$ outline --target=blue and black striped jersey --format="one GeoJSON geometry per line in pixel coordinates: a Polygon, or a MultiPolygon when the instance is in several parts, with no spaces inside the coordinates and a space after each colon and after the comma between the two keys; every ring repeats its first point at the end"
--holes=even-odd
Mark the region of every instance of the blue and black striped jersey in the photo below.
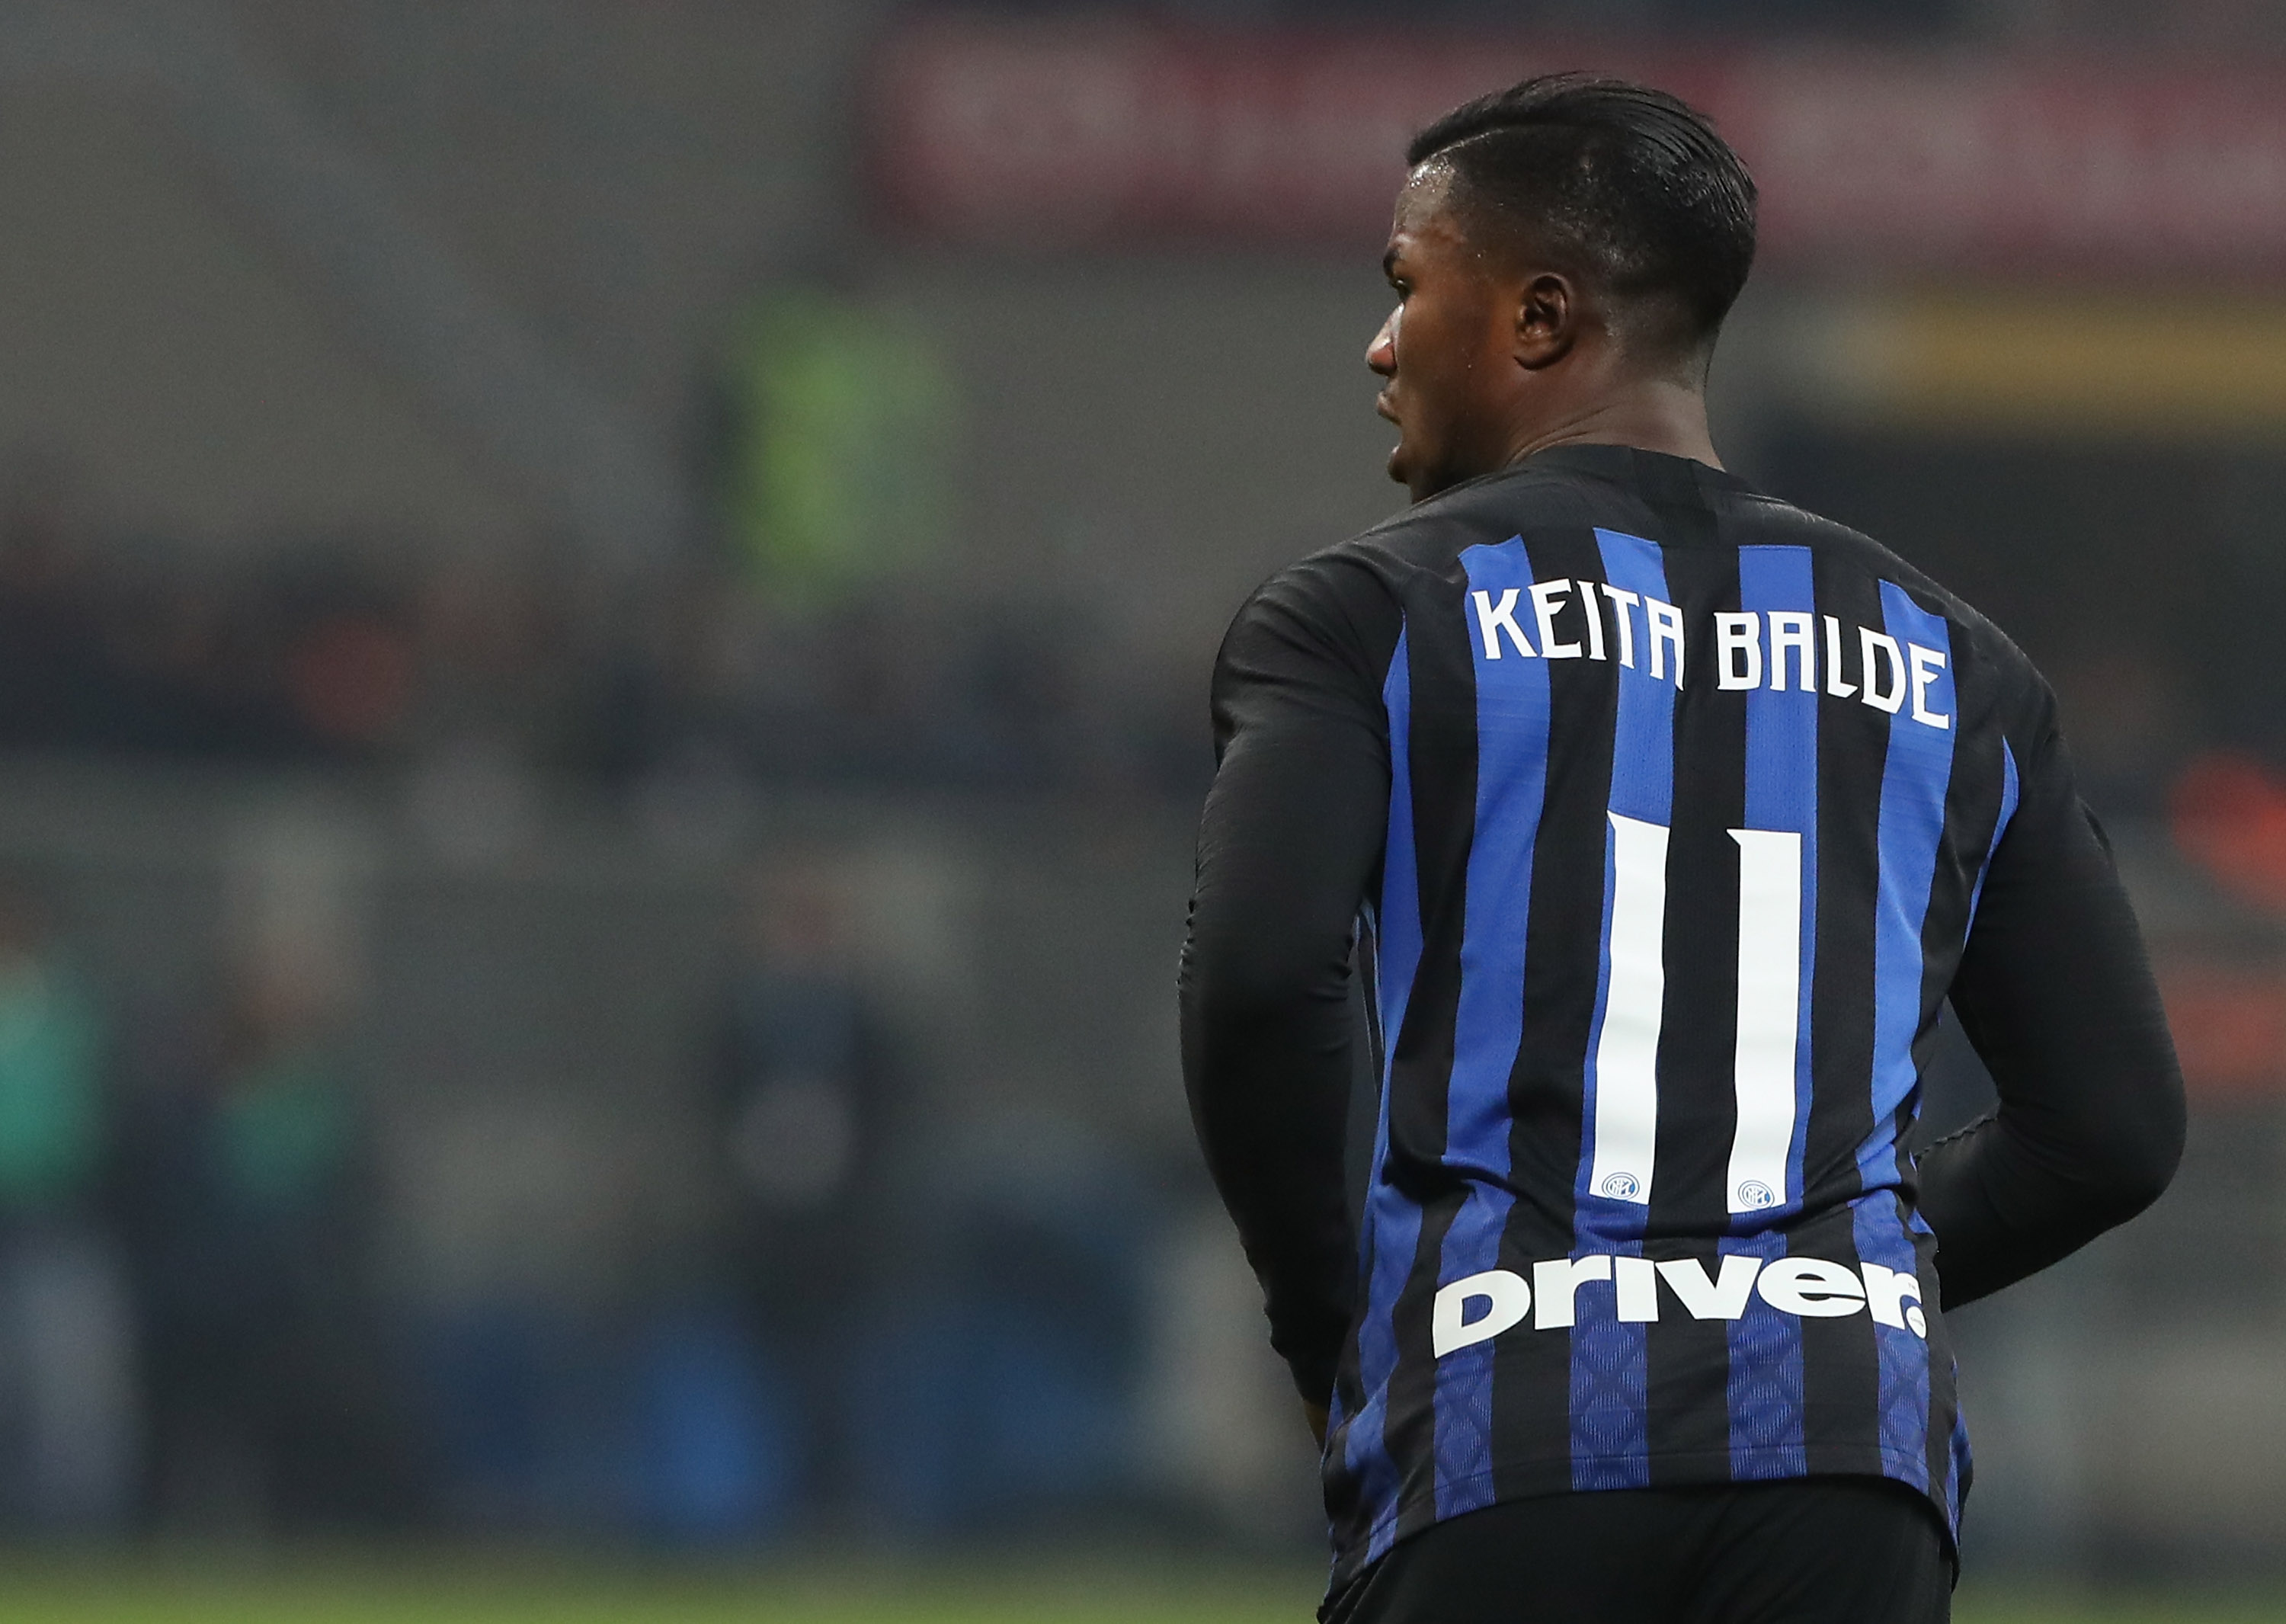
{"type": "MultiPolygon", "coordinates": [[[[1216,675],[1222,773],[1208,807],[1187,966],[1186,1053],[1202,1137],[1265,1285],[1281,1350],[1331,1413],[1323,1465],[1339,1582],[1411,1531],[1495,1501],[1547,1493],[1874,1473],[1913,1485],[1955,1525],[1970,1470],[1927,1222],[1904,1139],[1919,1110],[1920,1068],[2002,850],[2069,851],[2095,887],[2117,886],[2071,784],[2049,690],[2023,655],[1984,619],[1879,545],[1698,464],[1621,447],[1563,447],[1451,491],[1275,577],[1239,616],[1216,675]],[[1334,921],[1353,919],[1381,1102],[1360,1230],[1330,1257],[1325,1107],[1295,1095],[1290,1147],[1218,1130],[1217,1092],[1328,1083],[1334,921]],[[1209,918],[1219,876],[1273,840],[1317,876],[1224,929],[1209,918]],[[1278,999],[1275,936],[1301,916],[1312,1027],[1225,1039],[1278,999]],[[1249,773],[1297,780],[1283,815],[1243,805],[1249,773]]],[[[2181,1107],[2155,996],[2123,901],[2097,929],[2124,946],[2107,987],[2136,1077],[2181,1107]]]]}

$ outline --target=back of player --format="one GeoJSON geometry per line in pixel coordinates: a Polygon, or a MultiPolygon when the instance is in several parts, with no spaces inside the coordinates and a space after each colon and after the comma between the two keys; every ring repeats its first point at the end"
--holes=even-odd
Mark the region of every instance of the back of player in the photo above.
{"type": "Polygon", "coordinates": [[[1699,464],[1616,446],[1563,447],[1436,499],[1273,587],[1312,620],[1396,627],[1378,686],[1391,745],[1391,795],[1375,945],[1385,1108],[1368,1205],[1368,1290],[1336,1391],[1329,1497],[1354,1564],[1434,1518],[1515,1495],[1849,1473],[1888,1476],[1927,1493],[1951,1523],[1967,1465],[1954,1423],[1952,1370],[1900,1141],[1918,1104],[1917,1056],[1959,960],[1983,869],[2052,725],[2037,677],[2005,639],[1892,555],[1699,464]]]}
{"type": "Polygon", "coordinates": [[[1337,1624],[1476,1624],[1523,1619],[1924,1624],[1943,1618],[1968,1462],[1942,1313],[2048,1265],[2156,1198],[2182,1144],[2181,1084],[2132,911],[2073,780],[2046,685],[1992,627],[1875,542],[1762,495],[1722,469],[1705,422],[1705,368],[1753,256],[1753,185],[1735,155],[1689,107],[1644,86],[1553,75],[1457,109],[1415,138],[1383,265],[1399,301],[1367,353],[1400,437],[1389,467],[1415,499],[1403,516],[1276,575],[1237,614],[1213,677],[1218,773],[1203,813],[1182,986],[1186,1081],[1202,1148],[1263,1288],[1272,1336],[1322,1438],[1337,1624]],[[1927,1045],[1948,998],[1995,1080],[1998,1111],[1912,1161],[1904,1151],[1927,1045]],[[1343,1190],[1352,965],[1368,971],[1381,1114],[1359,1234],[1343,1190]]]}

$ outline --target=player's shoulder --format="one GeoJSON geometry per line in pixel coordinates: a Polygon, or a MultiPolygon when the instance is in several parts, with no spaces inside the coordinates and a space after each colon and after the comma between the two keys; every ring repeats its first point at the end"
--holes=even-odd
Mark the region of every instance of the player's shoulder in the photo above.
{"type": "Polygon", "coordinates": [[[1242,602],[1232,624],[1231,635],[1242,635],[1251,627],[1284,623],[1348,629],[1363,643],[1393,643],[1408,600],[1424,579],[1449,579],[1463,550],[1479,541],[1504,540],[1517,532],[1516,524],[1502,530],[1485,498],[1488,479],[1480,479],[1402,509],[1383,521],[1286,564],[1269,576],[1242,602]]]}
{"type": "Polygon", "coordinates": [[[1253,590],[1238,610],[1234,627],[1254,619],[1289,618],[1348,623],[1373,636],[1383,632],[1392,640],[1411,587],[1417,577],[1448,573],[1457,555],[1485,528],[1454,500],[1457,491],[1410,506],[1360,532],[1322,547],[1279,568],[1253,590]]]}
{"type": "Polygon", "coordinates": [[[1216,663],[1220,672],[1268,658],[1330,660],[1376,682],[1394,647],[1402,615],[1396,588],[1389,579],[1388,558],[1357,536],[1322,548],[1281,567],[1254,588],[1240,604],[1226,631],[1216,663]]]}
{"type": "Polygon", "coordinates": [[[1899,587],[1925,611],[1940,616],[1951,627],[1954,646],[1989,669],[2028,686],[2046,686],[2032,661],[2005,631],[1962,596],[1876,539],[1846,524],[1756,490],[1742,490],[1736,498],[1738,513],[1751,531],[1753,542],[1769,545],[1799,545],[1856,567],[1869,579],[1899,587]]]}

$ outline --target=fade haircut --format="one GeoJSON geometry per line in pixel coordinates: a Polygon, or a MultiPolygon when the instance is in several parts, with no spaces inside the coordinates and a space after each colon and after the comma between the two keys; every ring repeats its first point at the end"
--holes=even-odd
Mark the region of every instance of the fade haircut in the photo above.
{"type": "Polygon", "coordinates": [[[1437,160],[1451,173],[1451,200],[1463,231],[1484,247],[1502,251],[1527,243],[1565,269],[1595,281],[1620,307],[1622,343],[1683,356],[1706,356],[1747,277],[1754,253],[1756,188],[1744,163],[1704,116],[1667,92],[1619,79],[1565,73],[1541,75],[1461,106],[1420,132],[1407,150],[1409,169],[1437,160]]]}

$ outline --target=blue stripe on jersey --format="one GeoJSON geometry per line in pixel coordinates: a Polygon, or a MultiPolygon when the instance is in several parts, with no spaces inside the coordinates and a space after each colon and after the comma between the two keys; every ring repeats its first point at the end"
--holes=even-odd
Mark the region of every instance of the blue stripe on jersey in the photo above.
{"type": "MultiPolygon", "coordinates": [[[[1874,1048],[1871,1101],[1874,1129],[1857,1155],[1863,1188],[1895,1184],[1897,1115],[1917,1098],[1919,1081],[1912,1049],[1923,1019],[1923,931],[1943,826],[1957,722],[1951,674],[1949,626],[1943,617],[1923,611],[1894,583],[1881,582],[1885,628],[1902,650],[1919,646],[1944,658],[1945,666],[1927,687],[1927,708],[1954,724],[1940,729],[1900,713],[1891,717],[1878,823],[1878,884],[1874,926],[1874,1048]]],[[[1871,686],[1870,671],[1860,680],[1871,686]]]]}
{"type": "MultiPolygon", "coordinates": [[[[1546,784],[1550,687],[1545,658],[1524,658],[1514,646],[1494,643],[1502,658],[1489,658],[1480,639],[1474,644],[1478,757],[1474,832],[1468,861],[1453,1065],[1448,1084],[1444,1163],[1464,1179],[1466,1195],[1443,1242],[1439,1285],[1494,1267],[1513,1197],[1506,1186],[1512,1125],[1509,1084],[1521,1038],[1525,955],[1534,848],[1546,784]]],[[[1494,1343],[1487,1340],[1446,1354],[1435,1367],[1435,1496],[1440,1518],[1492,1502],[1491,1406],[1494,1343]]],[[[1498,594],[1533,584],[1530,559],[1519,537],[1468,549],[1460,556],[1470,588],[1498,594]]]]}
{"type": "Polygon", "coordinates": [[[1386,1092],[1395,1045],[1423,952],[1410,765],[1410,714],[1409,630],[1400,627],[1383,687],[1391,772],[1382,893],[1377,913],[1376,980],[1383,1045],[1382,1085],[1386,1092]]]}
{"type": "MultiPolygon", "coordinates": [[[[1905,1272],[1917,1268],[1913,1242],[1897,1194],[1897,1139],[1918,1108],[1919,1077],[1912,1050],[1923,1020],[1923,932],[1943,830],[1959,717],[1951,671],[1950,627],[1943,618],[1923,610],[1896,584],[1880,583],[1886,632],[1908,654],[1915,644],[1944,657],[1944,668],[1927,685],[1926,709],[1950,722],[1943,729],[1915,720],[1907,708],[1891,716],[1879,819],[1879,880],[1875,915],[1874,1053],[1871,1096],[1873,1127],[1857,1157],[1864,1194],[1853,1202],[1853,1233],[1861,1259],[1905,1272]]],[[[1927,1343],[1907,1328],[1876,1324],[1880,1444],[1888,1470],[1926,1490],[1930,1376],[1927,1343]]],[[[1906,706],[1914,701],[1909,671],[1894,675],[1907,683],[1906,706]]],[[[1860,680],[1872,686],[1870,669],[1860,680]]]]}
{"type": "MultiPolygon", "coordinates": [[[[1803,1401],[1804,1368],[1801,1320],[1780,1312],[1757,1295],[1751,1297],[1741,1317],[1727,1326],[1730,1366],[1726,1385],[1732,1478],[1739,1481],[1800,1477],[1807,1474],[1803,1401]]],[[[1787,1237],[1782,1229],[1771,1228],[1753,1235],[1724,1237],[1717,1245],[1720,1255],[1741,1254],[1771,1261],[1787,1255],[1787,1237]]]]}
{"type": "MultiPolygon", "coordinates": [[[[1878,1358],[1877,1397],[1879,1443],[1887,1471],[1926,1491],[1928,1487],[1927,1447],[1931,1379],[1929,1351],[1926,1339],[1904,1327],[1872,1324],[1878,1358]]],[[[1915,1246],[1902,1212],[1902,1198],[1887,1187],[1858,1197],[1852,1204],[1853,1239],[1861,1260],[1909,1273],[1916,1273],[1915,1246]]]]}
{"type": "MultiPolygon", "coordinates": [[[[1592,1288],[1580,1292],[1571,1344],[1571,1404],[1573,1488],[1580,1490],[1646,1486],[1650,1480],[1647,1428],[1647,1326],[1618,1320],[1613,1291],[1592,1288]]],[[[1671,825],[1673,812],[1675,683],[1649,676],[1649,627],[1644,609],[1605,600],[1597,611],[1631,614],[1644,635],[1636,643],[1638,665],[1614,668],[1617,698],[1609,811],[1661,826],[1671,825]]],[[[1610,943],[1613,895],[1612,835],[1606,828],[1604,912],[1597,990],[1583,1071],[1581,1148],[1576,1175],[1573,1257],[1594,1251],[1638,1255],[1648,1210],[1642,1202],[1605,1198],[1590,1191],[1596,1115],[1596,1062],[1611,988],[1610,943]]],[[[1642,598],[1671,601],[1661,548],[1649,540],[1599,528],[1596,532],[1607,582],[1642,598]]]]}
{"type": "Polygon", "coordinates": [[[1994,854],[2014,816],[2020,796],[2019,773],[2012,748],[2005,737],[2001,740],[2003,754],[2003,794],[1998,816],[1972,893],[1968,919],[1972,926],[1994,854]]]}
{"type": "MultiPolygon", "coordinates": [[[[1733,1222],[1752,1233],[1719,1249],[1771,1259],[1785,1254],[1785,1240],[1770,1226],[1799,1211],[1803,1196],[1803,1161],[1812,1089],[1813,1033],[1810,1004],[1814,986],[1817,885],[1818,688],[1809,650],[1780,654],[1775,635],[1764,636],[1772,658],[1762,685],[1746,693],[1746,824],[1750,829],[1800,832],[1803,864],[1795,1075],[1795,1114],[1782,1201],[1765,1211],[1740,1214],[1733,1222]]],[[[1805,1473],[1801,1322],[1754,1297],[1742,1317],[1730,1323],[1728,1400],[1733,1477],[1741,1479],[1790,1477],[1805,1473]]],[[[1741,609],[1768,617],[1774,611],[1808,614],[1814,643],[1816,603],[1811,552],[1803,547],[1750,546],[1739,549],[1741,609]]]]}
{"type": "MultiPolygon", "coordinates": [[[[1963,1491],[1973,1472],[1973,1459],[1965,1417],[1956,1405],[1951,1438],[1944,1488],[1944,1496],[1949,1526],[1957,1533],[1959,1527],[1963,1491]]],[[[1956,1392],[1958,1388],[1957,1364],[1953,1372],[1956,1392]]]]}
{"type": "Polygon", "coordinates": [[[1358,1331],[1360,1371],[1365,1407],[1327,1447],[1337,1448],[1364,1505],[1373,1509],[1368,1559],[1377,1558],[1393,1541],[1400,1478],[1383,1436],[1390,1383],[1397,1355],[1393,1308],[1412,1266],[1419,1233],[1420,1210],[1383,1179],[1388,1150],[1390,1076],[1397,1041],[1423,951],[1410,769],[1410,712],[1409,633],[1401,627],[1384,685],[1391,772],[1385,858],[1376,936],[1376,974],[1384,1049],[1376,1142],[1360,1237],[1368,1303],[1358,1331]]]}

